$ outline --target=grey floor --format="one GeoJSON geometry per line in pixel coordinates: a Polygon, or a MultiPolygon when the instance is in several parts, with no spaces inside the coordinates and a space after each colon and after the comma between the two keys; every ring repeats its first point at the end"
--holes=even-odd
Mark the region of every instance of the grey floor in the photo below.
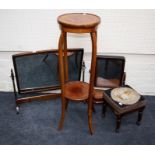
{"type": "Polygon", "coordinates": [[[131,145],[155,144],[155,97],[151,96],[145,96],[147,102],[147,106],[144,112],[143,118],[141,127],[135,124],[137,117],[137,112],[126,116],[122,119],[122,123],[120,133],[114,133],[115,121],[115,117],[110,109],[107,110],[107,114],[105,118],[101,118],[101,106],[99,105],[96,106],[96,112],[93,116],[93,124],[95,131],[94,135],[91,136],[88,131],[87,116],[87,105],[82,103],[76,103],[70,102],[66,115],[65,120],[64,127],[62,131],[57,130],[58,123],[60,116],[61,103],[60,99],[54,100],[28,103],[21,105],[20,112],[18,116],[15,111],[15,106],[13,93],[9,92],[0,92],[0,145],[7,144],[19,145],[23,144],[27,145],[34,144],[42,144],[46,145],[55,144],[68,144],[79,145],[77,144],[86,145],[111,144],[118,145],[116,144],[126,145],[130,144],[131,145]]]}

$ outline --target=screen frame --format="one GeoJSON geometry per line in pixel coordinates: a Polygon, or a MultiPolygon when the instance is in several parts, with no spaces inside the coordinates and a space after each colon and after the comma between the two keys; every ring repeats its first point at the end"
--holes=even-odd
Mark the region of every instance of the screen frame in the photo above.
{"type": "MultiPolygon", "coordinates": [[[[53,53],[58,54],[58,49],[50,49],[48,50],[42,50],[34,52],[30,51],[24,51],[24,52],[12,55],[13,64],[14,68],[15,76],[18,92],[20,94],[31,93],[38,92],[47,91],[56,90],[60,89],[60,85],[46,86],[37,87],[25,88],[21,88],[18,75],[18,71],[16,62],[16,58],[20,57],[24,57],[34,55],[46,54],[53,53]]],[[[68,51],[66,52],[71,52],[75,53],[80,51],[81,52],[82,52],[81,56],[80,65],[80,71],[78,76],[78,80],[80,81],[82,68],[83,57],[84,49],[82,48],[71,48],[66,50],[68,51]]]]}

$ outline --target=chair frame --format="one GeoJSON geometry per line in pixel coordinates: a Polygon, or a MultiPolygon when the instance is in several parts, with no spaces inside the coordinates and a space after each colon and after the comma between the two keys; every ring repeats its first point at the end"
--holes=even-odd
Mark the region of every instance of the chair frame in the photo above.
{"type": "MultiPolygon", "coordinates": [[[[118,80],[120,81],[119,86],[125,84],[126,74],[124,71],[125,67],[125,57],[121,56],[106,55],[97,55],[97,61],[103,59],[114,61],[118,60],[116,61],[122,61],[121,72],[121,76],[119,77],[122,77],[118,80]]],[[[97,72],[98,63],[97,62],[96,67],[95,81],[94,85],[96,86],[97,72]]],[[[106,88],[110,88],[108,87],[103,87],[106,88]]]]}
{"type": "MultiPolygon", "coordinates": [[[[121,77],[119,81],[120,81],[118,86],[125,85],[126,75],[125,71],[124,73],[125,65],[125,57],[121,56],[107,55],[97,55],[96,68],[95,78],[94,82],[94,86],[100,89],[101,88],[112,88],[110,87],[100,87],[96,86],[97,72],[98,62],[97,64],[98,60],[99,60],[103,59],[115,61],[115,60],[120,61],[122,61],[121,72],[121,76],[119,77],[121,77]]],[[[95,99],[95,93],[97,93],[96,88],[94,91],[94,97],[93,102],[99,104],[104,102],[104,98],[103,97],[105,96],[99,95],[102,96],[101,98],[97,99],[95,99]]],[[[101,93],[103,94],[103,92],[98,92],[101,93]]]]}

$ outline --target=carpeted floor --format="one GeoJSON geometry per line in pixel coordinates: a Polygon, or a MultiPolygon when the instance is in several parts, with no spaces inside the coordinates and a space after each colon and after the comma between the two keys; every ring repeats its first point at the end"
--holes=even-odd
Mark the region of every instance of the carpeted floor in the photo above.
{"type": "Polygon", "coordinates": [[[47,101],[34,102],[23,104],[20,109],[20,113],[18,116],[15,111],[15,106],[13,93],[9,93],[1,92],[0,95],[0,144],[17,144],[15,145],[26,144],[28,145],[33,144],[42,144],[46,145],[55,144],[72,144],[74,145],[79,144],[83,145],[100,144],[100,145],[105,144],[113,145],[122,144],[137,144],[141,145],[146,144],[155,144],[155,97],[149,96],[145,96],[148,103],[143,116],[142,125],[138,127],[135,123],[137,118],[137,113],[131,114],[126,116],[122,119],[122,123],[120,133],[114,133],[115,121],[115,117],[109,108],[107,111],[107,114],[105,118],[101,118],[101,106],[99,105],[96,106],[96,114],[93,114],[93,123],[95,131],[94,135],[91,136],[88,131],[87,116],[87,105],[82,103],[70,103],[66,114],[65,120],[64,127],[62,131],[58,131],[57,128],[60,115],[61,104],[60,99],[47,101]]]}

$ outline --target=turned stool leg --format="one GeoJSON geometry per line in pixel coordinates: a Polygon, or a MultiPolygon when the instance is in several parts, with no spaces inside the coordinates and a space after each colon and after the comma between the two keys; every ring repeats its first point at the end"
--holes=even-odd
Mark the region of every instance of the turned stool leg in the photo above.
{"type": "Polygon", "coordinates": [[[116,115],[116,125],[115,132],[117,132],[118,134],[119,130],[121,123],[121,115],[116,115]]]}
{"type": "Polygon", "coordinates": [[[141,123],[143,112],[145,107],[143,108],[141,108],[138,112],[138,118],[136,124],[138,125],[142,124],[141,123]]]}
{"type": "Polygon", "coordinates": [[[102,115],[104,118],[106,114],[107,104],[104,100],[102,106],[102,115]]]}

